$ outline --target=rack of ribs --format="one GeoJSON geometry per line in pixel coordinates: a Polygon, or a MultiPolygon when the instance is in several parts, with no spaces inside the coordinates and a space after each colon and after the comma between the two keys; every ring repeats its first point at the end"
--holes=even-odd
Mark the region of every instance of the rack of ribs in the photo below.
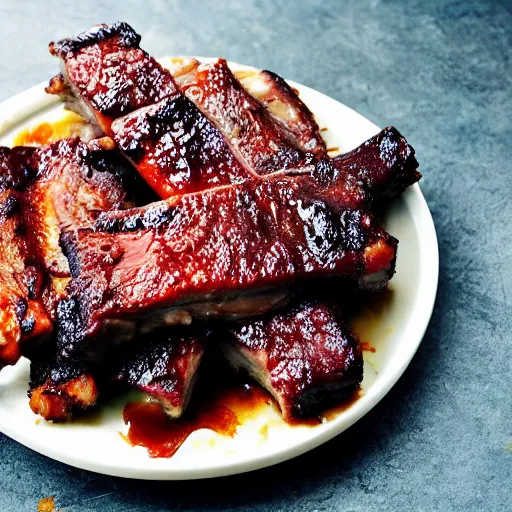
{"type": "MultiPolygon", "coordinates": [[[[65,233],[62,239],[68,258],[73,279],[70,285],[71,294],[77,298],[83,334],[88,338],[127,340],[133,338],[137,332],[172,323],[190,323],[193,317],[217,316],[234,318],[260,314],[283,302],[287,287],[302,279],[343,276],[365,285],[387,280],[393,275],[397,241],[383,231],[371,216],[358,210],[338,209],[314,196],[306,183],[295,180],[265,181],[254,187],[240,185],[218,188],[122,212],[108,212],[100,215],[92,228],[65,233]]],[[[82,343],[82,348],[88,353],[90,346],[82,343]]]]}
{"type": "MultiPolygon", "coordinates": [[[[247,73],[239,82],[222,59],[206,65],[192,60],[167,72],[139,47],[140,37],[127,25],[99,26],[83,35],[51,45],[52,53],[62,58],[63,74],[53,79],[47,92],[58,93],[87,118],[94,121],[115,142],[159,196],[167,201],[125,212],[101,214],[92,227],[66,232],[62,238],[74,278],[70,286],[71,299],[63,301],[57,352],[67,359],[98,359],[100,340],[126,341],[166,324],[183,323],[206,316],[239,317],[257,315],[288,300],[288,291],[298,280],[338,275],[357,281],[364,287],[382,287],[393,273],[397,242],[383,231],[368,209],[379,199],[387,200],[420,178],[413,150],[394,128],[387,129],[344,157],[329,159],[312,114],[283,79],[270,72],[247,73]],[[239,243],[240,253],[231,251],[239,243]]],[[[303,307],[300,315],[290,309],[266,316],[270,326],[315,316],[318,308],[336,325],[339,340],[354,340],[330,305],[325,303],[303,307]]],[[[275,392],[285,415],[292,410],[275,392]]],[[[338,373],[340,390],[349,371],[338,373]]],[[[296,396],[295,403],[306,403],[308,399],[296,396]]],[[[339,364],[349,354],[341,350],[339,364]]],[[[314,385],[320,389],[320,369],[314,385]]],[[[329,371],[324,369],[325,382],[329,382],[329,371]]],[[[298,333],[295,342],[305,344],[298,333]]],[[[351,367],[358,364],[353,356],[351,367]]]]}

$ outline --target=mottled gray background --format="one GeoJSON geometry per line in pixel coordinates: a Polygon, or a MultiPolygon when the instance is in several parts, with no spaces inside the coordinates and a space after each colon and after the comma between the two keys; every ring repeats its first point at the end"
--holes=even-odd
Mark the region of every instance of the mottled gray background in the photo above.
{"type": "Polygon", "coordinates": [[[440,246],[440,285],[435,311],[427,334],[409,369],[388,396],[367,416],[339,438],[298,459],[256,473],[212,481],[181,483],[144,483],[100,476],[56,463],[0,435],[0,511],[35,511],[39,498],[53,494],[62,511],[264,510],[305,511],[501,511],[512,510],[512,477],[511,262],[512,220],[511,181],[512,4],[506,1],[353,1],[275,2],[267,0],[201,2],[152,0],[115,2],[23,1],[0,0],[0,26],[2,37],[0,100],[52,76],[57,65],[47,52],[47,42],[82,31],[94,23],[126,20],[143,34],[143,45],[153,55],[176,54],[223,56],[236,61],[270,69],[340,100],[381,126],[395,124],[415,147],[425,177],[421,185],[435,220],[440,246]]]}

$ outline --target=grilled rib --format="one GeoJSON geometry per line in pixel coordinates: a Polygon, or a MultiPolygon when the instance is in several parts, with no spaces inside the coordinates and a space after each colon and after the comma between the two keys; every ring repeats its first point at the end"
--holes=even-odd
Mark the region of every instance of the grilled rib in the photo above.
{"type": "Polygon", "coordinates": [[[31,160],[24,163],[24,180],[23,188],[19,195],[21,210],[27,230],[27,236],[32,252],[32,257],[40,263],[48,278],[44,298],[48,310],[54,318],[56,303],[63,294],[70,275],[67,261],[60,248],[60,234],[63,229],[69,230],[82,226],[91,225],[100,212],[123,207],[127,194],[116,176],[101,169],[95,162],[98,152],[91,152],[88,147],[77,139],[68,139],[34,150],[31,160]]]}
{"type": "Polygon", "coordinates": [[[89,338],[101,332],[105,336],[110,326],[114,326],[120,340],[132,338],[140,328],[147,329],[168,322],[188,323],[194,317],[214,315],[232,317],[260,314],[282,302],[285,288],[299,279],[340,275],[371,284],[375,279],[385,282],[393,275],[397,241],[377,226],[371,216],[357,210],[338,209],[311,196],[311,189],[305,194],[300,180],[267,181],[253,188],[240,185],[221,188],[184,196],[180,200],[155,203],[144,208],[101,214],[93,229],[76,230],[63,237],[73,277],[70,291],[77,297],[84,335],[89,338]]]}
{"type": "Polygon", "coordinates": [[[146,393],[161,404],[167,415],[172,418],[179,418],[185,410],[190,399],[197,377],[198,369],[203,357],[210,333],[208,328],[200,326],[195,328],[189,327],[178,327],[159,330],[151,335],[151,340],[139,340],[132,349],[128,350],[114,366],[112,378],[146,393]]]}
{"type": "Polygon", "coordinates": [[[336,156],[332,160],[332,165],[339,171],[355,178],[364,190],[371,202],[383,203],[391,200],[398,196],[408,187],[421,179],[414,150],[396,128],[388,127],[350,152],[336,156]]]}
{"type": "Polygon", "coordinates": [[[159,196],[164,199],[221,185],[241,183],[251,178],[252,173],[244,168],[237,161],[220,133],[187,98],[180,94],[174,94],[155,104],[135,111],[112,122],[112,135],[117,144],[159,196]]]}
{"type": "Polygon", "coordinates": [[[305,153],[297,146],[291,143],[282,127],[274,122],[267,110],[244,89],[230,70],[225,59],[219,59],[212,63],[202,64],[196,68],[194,73],[180,86],[186,95],[215,125],[223,135],[239,158],[258,175],[264,175],[281,170],[297,172],[312,168],[312,156],[305,153]]]}
{"type": "Polygon", "coordinates": [[[112,25],[98,25],[74,38],[66,39],[50,44],[50,53],[62,59],[63,65],[62,73],[50,81],[47,92],[60,95],[67,101],[69,106],[85,118],[98,124],[105,134],[109,134],[112,120],[145,106],[150,105],[176,92],[176,85],[171,75],[166,71],[151,57],[139,47],[140,37],[127,23],[119,22],[112,25]]]}
{"type": "Polygon", "coordinates": [[[30,340],[30,344],[40,342],[52,333],[52,325],[42,301],[43,274],[36,261],[32,259],[30,247],[26,238],[27,231],[21,216],[19,195],[16,189],[20,175],[25,171],[25,162],[33,157],[34,150],[27,148],[18,148],[11,150],[7,148],[0,148],[0,370],[3,366],[15,364],[21,355],[22,347],[30,340]]]}
{"type": "Polygon", "coordinates": [[[325,156],[328,152],[325,143],[320,134],[320,130],[311,112],[285,80],[278,75],[268,70],[262,71],[251,71],[237,73],[237,77],[244,89],[266,107],[275,120],[279,123],[292,141],[305,152],[310,152],[319,157],[325,156]]]}
{"type": "Polygon", "coordinates": [[[324,302],[305,301],[281,313],[276,313],[257,319],[243,321],[230,327],[227,334],[222,336],[222,349],[229,362],[237,369],[244,369],[274,396],[286,422],[316,415],[339,402],[357,389],[363,378],[363,359],[357,338],[347,328],[337,307],[324,302]]]}

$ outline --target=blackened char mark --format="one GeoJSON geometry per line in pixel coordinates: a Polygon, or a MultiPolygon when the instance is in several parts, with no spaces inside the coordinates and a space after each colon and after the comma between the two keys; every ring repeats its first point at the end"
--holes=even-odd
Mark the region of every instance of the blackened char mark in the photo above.
{"type": "Polygon", "coordinates": [[[82,344],[84,337],[84,330],[78,301],[74,296],[60,301],[57,308],[57,350],[58,358],[62,361],[73,361],[75,365],[81,362],[82,344]]]}
{"type": "Polygon", "coordinates": [[[387,127],[373,137],[369,139],[355,149],[347,153],[339,155],[332,159],[333,166],[337,168],[339,172],[347,174],[354,177],[372,200],[379,203],[386,202],[398,196],[408,187],[421,179],[414,149],[395,127],[387,127]]]}
{"type": "MultiPolygon", "coordinates": [[[[95,230],[102,231],[108,233],[132,232],[156,228],[170,221],[173,215],[174,208],[166,202],[158,202],[147,206],[147,208],[127,210],[125,212],[113,213],[109,215],[100,215],[95,224],[95,230]]],[[[66,246],[73,245],[63,241],[66,246]]]]}
{"type": "MultiPolygon", "coordinates": [[[[300,280],[333,276],[344,276],[353,280],[363,279],[377,272],[384,272],[378,284],[387,282],[396,252],[396,241],[382,229],[372,216],[311,200],[301,187],[302,178],[264,181],[256,186],[243,185],[224,187],[200,193],[185,195],[177,201],[157,203],[144,208],[101,214],[94,229],[77,230],[66,242],[73,278],[70,291],[77,296],[87,338],[85,346],[113,320],[125,322],[139,321],[148,315],[165,317],[171,309],[182,309],[188,313],[181,317],[190,323],[191,317],[200,318],[203,312],[200,306],[206,303],[220,304],[237,299],[245,317],[255,313],[242,306],[244,298],[253,300],[254,294],[287,287],[300,280]],[[155,221],[147,222],[150,227],[144,227],[147,212],[152,213],[156,206],[160,209],[155,221]],[[169,217],[160,217],[162,212],[173,211],[169,217]]],[[[218,307],[217,315],[232,316],[233,310],[218,307]]],[[[276,306],[270,300],[266,310],[276,306]]],[[[266,311],[259,305],[258,314],[266,311]]]]}
{"type": "Polygon", "coordinates": [[[171,74],[165,70],[152,58],[137,46],[140,38],[127,24],[116,24],[112,26],[101,26],[83,34],[76,40],[72,39],[50,45],[50,51],[64,60],[62,78],[56,77],[50,83],[47,92],[60,95],[68,104],[69,108],[76,111],[89,120],[94,120],[105,134],[110,135],[110,126],[113,120],[137,109],[154,103],[175,92],[177,87],[171,74]]]}
{"type": "Polygon", "coordinates": [[[264,316],[258,319],[242,321],[229,327],[219,340],[228,359],[234,367],[244,369],[272,393],[279,405],[285,420],[290,421],[319,414],[324,409],[337,403],[358,388],[363,378],[363,360],[357,337],[348,328],[343,320],[343,315],[334,303],[305,300],[286,310],[264,316]]]}
{"type": "Polygon", "coordinates": [[[97,25],[73,38],[66,38],[59,41],[50,43],[50,52],[54,55],[63,58],[76,54],[79,50],[105,41],[114,37],[118,39],[119,44],[127,48],[139,48],[141,37],[130,25],[124,22],[117,22],[111,25],[102,24],[97,25]]]}
{"type": "Polygon", "coordinates": [[[55,345],[46,346],[44,351],[40,351],[31,357],[30,379],[28,394],[30,400],[29,404],[33,412],[48,420],[56,422],[68,421],[77,412],[81,412],[95,405],[98,395],[98,388],[95,378],[87,370],[82,363],[73,361],[60,361],[55,352],[55,345]]]}
{"type": "Polygon", "coordinates": [[[120,147],[136,166],[139,172],[162,199],[223,185],[241,183],[252,177],[251,172],[243,168],[235,158],[221,134],[195,106],[192,102],[180,94],[176,94],[148,107],[143,108],[116,120],[112,125],[113,136],[120,147]]]}
{"type": "Polygon", "coordinates": [[[112,378],[144,392],[159,402],[170,417],[176,418],[182,415],[188,403],[197,377],[197,373],[210,335],[210,329],[202,324],[194,327],[178,327],[162,329],[152,333],[151,339],[137,339],[132,345],[125,350],[122,356],[114,365],[112,373],[112,378]]]}

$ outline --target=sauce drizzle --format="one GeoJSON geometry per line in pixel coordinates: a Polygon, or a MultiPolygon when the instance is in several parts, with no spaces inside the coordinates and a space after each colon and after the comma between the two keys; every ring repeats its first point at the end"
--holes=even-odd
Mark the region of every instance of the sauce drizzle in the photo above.
{"type": "Polygon", "coordinates": [[[215,397],[211,401],[198,403],[187,417],[176,420],[171,420],[167,417],[159,404],[146,402],[131,402],[126,405],[123,412],[124,423],[129,425],[128,435],[122,437],[133,446],[142,446],[146,448],[150,457],[155,458],[167,458],[173,456],[185,441],[194,431],[204,428],[210,429],[217,433],[225,436],[234,437],[238,426],[244,421],[252,416],[271,403],[270,395],[258,386],[246,384],[246,385],[223,390],[215,397]]]}
{"type": "Polygon", "coordinates": [[[67,112],[62,118],[51,123],[43,122],[32,128],[28,128],[23,130],[17,134],[14,140],[14,146],[36,146],[48,144],[64,138],[68,138],[77,135],[86,122],[81,116],[72,112],[67,112]]]}
{"type": "MultiPolygon", "coordinates": [[[[168,458],[173,456],[192,433],[199,429],[206,428],[225,436],[234,437],[238,427],[247,420],[257,416],[263,408],[276,407],[269,393],[256,384],[243,384],[219,390],[213,397],[204,398],[194,405],[193,409],[188,412],[186,417],[176,420],[171,420],[167,417],[159,404],[148,402],[131,402],[126,405],[123,412],[124,423],[130,426],[127,435],[120,434],[131,446],[141,446],[146,448],[151,458],[168,458]]],[[[288,424],[292,425],[314,427],[325,421],[330,421],[346,410],[362,396],[362,392],[357,390],[340,404],[315,417],[308,419],[298,419],[288,424]]],[[[264,424],[266,431],[264,437],[268,437],[268,424],[264,424]]]]}
{"type": "Polygon", "coordinates": [[[202,428],[208,428],[220,434],[233,437],[239,424],[237,416],[229,409],[223,406],[213,405],[204,409],[193,418],[173,421],[167,418],[161,406],[155,403],[133,402],[126,405],[123,412],[123,418],[126,424],[130,424],[126,440],[133,446],[142,446],[146,448],[150,457],[155,458],[164,458],[173,456],[191,433],[202,428]]]}

